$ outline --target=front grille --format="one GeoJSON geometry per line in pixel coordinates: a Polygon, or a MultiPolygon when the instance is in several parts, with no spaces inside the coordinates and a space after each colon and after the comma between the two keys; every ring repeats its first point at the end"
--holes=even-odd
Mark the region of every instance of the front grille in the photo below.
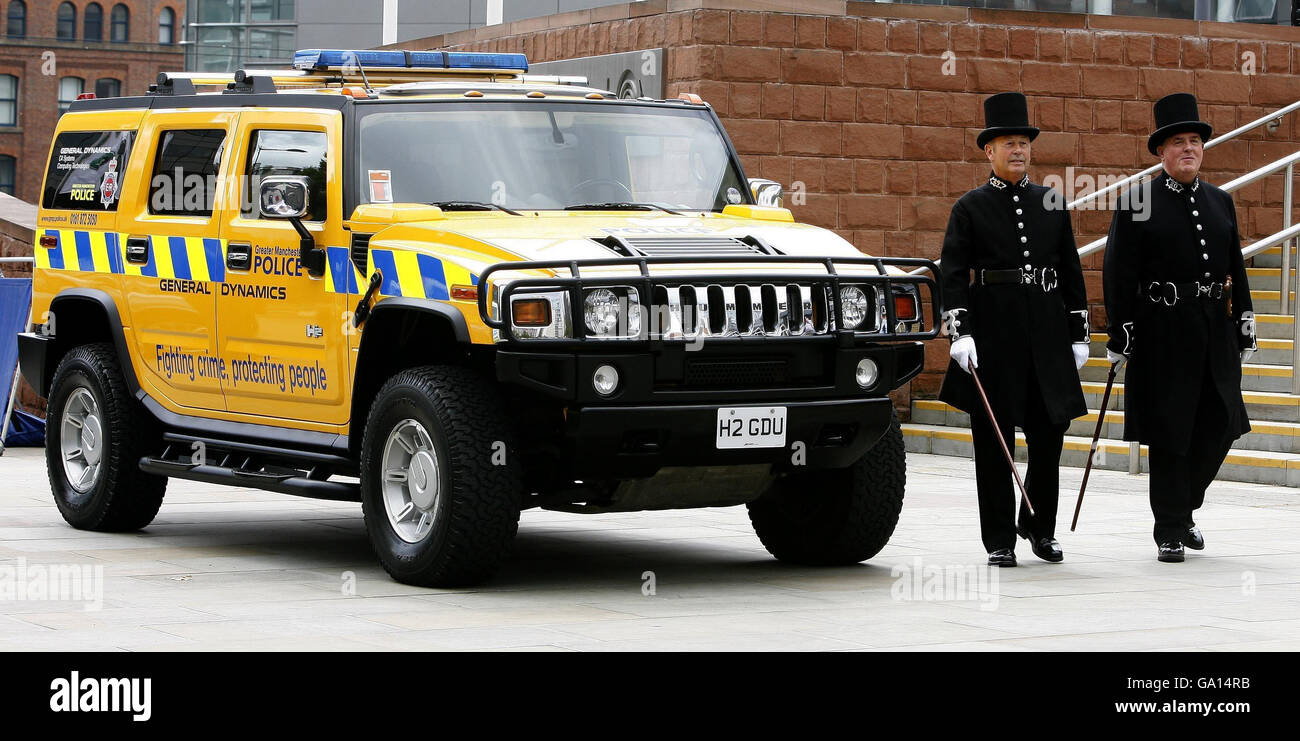
{"type": "MultiPolygon", "coordinates": [[[[655,286],[652,299],[660,335],[666,340],[698,337],[789,336],[820,335],[832,332],[836,328],[830,301],[831,284],[815,280],[809,284],[705,285],[655,286]]],[[[873,331],[878,324],[878,310],[858,327],[856,331],[873,331]]],[[[876,306],[874,289],[865,286],[870,305],[876,306]]]]}
{"type": "Polygon", "coordinates": [[[685,369],[684,385],[691,388],[739,388],[784,385],[789,382],[789,366],[786,360],[755,360],[733,361],[707,360],[687,360],[685,369]]]}

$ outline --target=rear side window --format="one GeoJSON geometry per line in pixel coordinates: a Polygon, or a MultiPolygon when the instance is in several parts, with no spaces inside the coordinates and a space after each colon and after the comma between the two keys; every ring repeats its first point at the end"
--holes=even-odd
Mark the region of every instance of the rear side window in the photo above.
{"type": "Polygon", "coordinates": [[[163,132],[150,183],[149,212],[158,215],[211,216],[226,133],[222,130],[172,130],[163,132]]]}
{"type": "Polygon", "coordinates": [[[305,176],[308,180],[309,209],[304,221],[324,221],[327,215],[326,206],[327,193],[325,180],[326,164],[326,134],[322,132],[274,130],[257,130],[252,133],[246,182],[248,190],[243,200],[242,215],[246,218],[259,218],[257,207],[262,179],[267,176],[278,175],[305,176]]]}
{"type": "Polygon", "coordinates": [[[47,171],[41,207],[52,209],[115,211],[122,188],[122,180],[135,135],[132,131],[97,131],[93,132],[63,132],[56,137],[47,171]]]}

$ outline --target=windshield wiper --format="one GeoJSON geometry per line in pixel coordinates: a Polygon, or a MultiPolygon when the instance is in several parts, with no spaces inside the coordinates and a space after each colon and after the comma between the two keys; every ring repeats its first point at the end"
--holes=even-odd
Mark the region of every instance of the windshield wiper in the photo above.
{"type": "Polygon", "coordinates": [[[604,203],[575,204],[566,206],[564,210],[658,210],[677,215],[681,215],[679,212],[654,203],[646,202],[602,202],[604,203]]]}
{"type": "Polygon", "coordinates": [[[518,212],[500,205],[486,202],[457,200],[453,201],[447,201],[431,202],[426,205],[436,206],[444,210],[481,211],[500,210],[516,216],[523,215],[518,212]]]}

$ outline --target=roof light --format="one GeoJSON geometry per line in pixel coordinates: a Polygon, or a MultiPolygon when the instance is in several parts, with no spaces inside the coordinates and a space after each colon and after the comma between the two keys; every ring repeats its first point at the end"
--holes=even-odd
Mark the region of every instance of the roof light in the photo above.
{"type": "Polygon", "coordinates": [[[92,100],[96,98],[95,93],[89,93],[83,92],[77,96],[76,100],[92,100]]]}
{"type": "Polygon", "coordinates": [[[529,69],[525,54],[427,51],[376,50],[308,49],[296,51],[292,66],[297,69],[315,70],[353,66],[391,68],[430,69],[486,69],[525,72],[529,69]]]}

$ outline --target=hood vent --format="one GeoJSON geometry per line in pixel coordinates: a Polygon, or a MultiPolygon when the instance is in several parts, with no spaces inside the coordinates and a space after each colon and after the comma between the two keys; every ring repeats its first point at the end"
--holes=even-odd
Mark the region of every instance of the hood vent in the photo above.
{"type": "Polygon", "coordinates": [[[740,237],[705,235],[621,237],[610,235],[593,240],[621,256],[630,257],[653,256],[657,257],[778,255],[783,254],[752,235],[740,237]]]}

